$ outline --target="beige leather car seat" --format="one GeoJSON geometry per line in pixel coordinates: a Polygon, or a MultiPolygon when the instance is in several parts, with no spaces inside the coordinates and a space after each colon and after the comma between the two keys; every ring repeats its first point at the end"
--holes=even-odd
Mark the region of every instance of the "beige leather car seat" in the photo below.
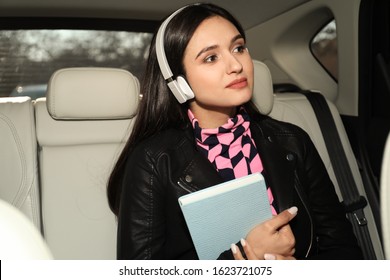
{"type": "MultiPolygon", "coordinates": [[[[259,109],[261,113],[269,115],[276,119],[297,125],[303,129],[308,133],[317,149],[327,169],[329,175],[335,186],[336,191],[341,202],[343,200],[341,194],[330,159],[318,121],[310,103],[304,95],[297,93],[287,93],[273,94],[272,87],[272,78],[267,66],[263,63],[259,61],[254,61],[254,71],[255,75],[254,82],[254,94],[252,99],[259,109]]],[[[339,113],[334,104],[327,100],[330,109],[335,121],[338,132],[355,180],[360,195],[366,197],[362,179],[358,167],[356,159],[354,155],[339,113]]],[[[382,259],[384,258],[381,240],[379,234],[372,211],[369,205],[364,208],[364,211],[370,235],[377,259],[382,259]]]]}
{"type": "Polygon", "coordinates": [[[0,98],[0,198],[8,202],[17,208],[29,218],[39,231],[41,227],[38,176],[37,148],[33,107],[30,97],[7,97],[5,98],[0,98]]]}
{"type": "Polygon", "coordinates": [[[55,259],[116,259],[116,235],[117,227],[115,215],[109,209],[106,192],[107,181],[113,166],[127,138],[131,127],[139,96],[139,86],[137,78],[125,70],[105,68],[70,68],[57,71],[52,76],[48,85],[47,99],[38,99],[35,104],[37,137],[39,148],[40,173],[42,193],[42,218],[44,236],[53,254],[55,259]]]}

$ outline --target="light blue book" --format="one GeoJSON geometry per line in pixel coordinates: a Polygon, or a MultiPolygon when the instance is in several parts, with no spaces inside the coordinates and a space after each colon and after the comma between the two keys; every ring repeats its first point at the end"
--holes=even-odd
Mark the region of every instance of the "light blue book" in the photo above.
{"type": "Polygon", "coordinates": [[[255,173],[250,175],[229,181],[195,192],[185,195],[179,198],[179,203],[183,213],[199,258],[202,260],[210,260],[217,259],[222,252],[229,249],[231,244],[239,242],[241,238],[245,238],[248,232],[256,225],[272,217],[271,207],[268,198],[265,181],[261,173],[255,173]]]}

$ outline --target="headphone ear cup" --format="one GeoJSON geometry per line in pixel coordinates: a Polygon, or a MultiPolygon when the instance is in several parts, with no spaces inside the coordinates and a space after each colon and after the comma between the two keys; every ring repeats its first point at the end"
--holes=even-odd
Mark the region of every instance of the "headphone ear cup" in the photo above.
{"type": "Polygon", "coordinates": [[[184,77],[180,76],[179,75],[176,79],[178,85],[180,89],[180,90],[187,100],[193,99],[195,96],[191,88],[187,82],[184,77]]]}

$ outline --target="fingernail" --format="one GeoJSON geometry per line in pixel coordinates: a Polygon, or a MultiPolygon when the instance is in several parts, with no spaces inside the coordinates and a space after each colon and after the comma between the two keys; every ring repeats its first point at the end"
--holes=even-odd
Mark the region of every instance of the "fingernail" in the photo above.
{"type": "Polygon", "coordinates": [[[241,238],[240,242],[243,247],[247,246],[246,245],[246,241],[242,238],[241,238]]]}
{"type": "Polygon", "coordinates": [[[288,211],[290,214],[294,215],[298,212],[298,208],[295,206],[294,206],[290,208],[289,207],[288,211]]]}
{"type": "Polygon", "coordinates": [[[231,250],[233,253],[234,254],[238,253],[237,252],[237,246],[235,244],[231,244],[231,250]]]}
{"type": "Polygon", "coordinates": [[[264,254],[264,259],[267,260],[276,260],[276,259],[275,255],[271,254],[264,254]]]}

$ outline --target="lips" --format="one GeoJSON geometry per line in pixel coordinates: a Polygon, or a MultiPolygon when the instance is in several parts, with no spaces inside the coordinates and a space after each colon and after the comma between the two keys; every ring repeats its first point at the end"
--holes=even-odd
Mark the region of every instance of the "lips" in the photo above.
{"type": "Polygon", "coordinates": [[[245,78],[240,78],[238,79],[237,79],[233,81],[229,84],[225,87],[227,88],[234,89],[239,89],[247,86],[248,82],[247,84],[247,79],[245,78]]]}

